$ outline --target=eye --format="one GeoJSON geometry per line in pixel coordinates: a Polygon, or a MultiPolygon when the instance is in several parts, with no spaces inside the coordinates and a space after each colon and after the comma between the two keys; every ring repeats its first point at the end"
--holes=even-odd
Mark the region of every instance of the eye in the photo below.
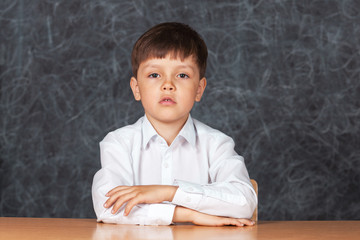
{"type": "Polygon", "coordinates": [[[160,76],[160,75],[156,73],[153,73],[151,74],[147,77],[154,78],[159,78],[160,76]]]}
{"type": "Polygon", "coordinates": [[[188,75],[184,73],[182,73],[178,74],[178,77],[181,78],[189,78],[189,76],[188,75]]]}

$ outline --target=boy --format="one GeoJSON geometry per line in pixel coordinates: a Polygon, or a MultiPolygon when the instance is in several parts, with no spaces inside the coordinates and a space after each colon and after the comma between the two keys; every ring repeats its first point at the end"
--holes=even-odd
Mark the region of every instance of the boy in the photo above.
{"type": "Polygon", "coordinates": [[[198,225],[220,226],[227,225],[241,226],[254,224],[254,222],[245,218],[250,218],[257,204],[256,194],[251,185],[243,158],[234,152],[234,142],[230,137],[191,118],[190,113],[194,103],[200,101],[206,86],[205,72],[207,57],[207,48],[201,37],[189,26],[179,23],[164,23],[153,27],[141,36],[135,44],[132,53],[132,66],[133,76],[129,82],[135,99],[141,102],[146,114],[134,124],[119,129],[109,133],[100,144],[101,160],[102,168],[95,174],[92,189],[94,208],[99,221],[110,223],[152,225],[167,225],[178,222],[191,222],[198,225]]]}

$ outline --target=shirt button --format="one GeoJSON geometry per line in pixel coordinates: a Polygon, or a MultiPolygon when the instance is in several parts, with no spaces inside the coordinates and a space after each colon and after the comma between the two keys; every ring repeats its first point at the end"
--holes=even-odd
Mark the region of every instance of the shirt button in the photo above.
{"type": "Polygon", "coordinates": [[[246,200],[245,197],[241,197],[240,199],[240,203],[241,205],[245,205],[246,204],[246,200]]]}
{"type": "Polygon", "coordinates": [[[164,167],[167,168],[169,167],[168,163],[164,163],[164,167]]]}

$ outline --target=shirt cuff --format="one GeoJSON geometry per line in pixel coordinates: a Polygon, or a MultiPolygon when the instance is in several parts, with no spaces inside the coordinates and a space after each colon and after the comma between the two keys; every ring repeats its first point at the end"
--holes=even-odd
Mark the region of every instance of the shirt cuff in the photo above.
{"type": "Polygon", "coordinates": [[[172,203],[181,206],[196,210],[203,196],[204,191],[201,185],[190,183],[185,181],[181,181],[177,180],[174,184],[179,186],[179,187],[176,192],[172,201],[172,203]]]}
{"type": "Polygon", "coordinates": [[[176,206],[172,204],[167,204],[161,203],[163,204],[150,204],[148,214],[149,218],[149,222],[145,223],[147,225],[170,225],[172,222],[173,217],[175,208],[176,206]]]}

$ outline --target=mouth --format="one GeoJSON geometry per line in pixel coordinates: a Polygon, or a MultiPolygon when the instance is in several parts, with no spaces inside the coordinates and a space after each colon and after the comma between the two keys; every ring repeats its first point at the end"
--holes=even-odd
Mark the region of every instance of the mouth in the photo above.
{"type": "Polygon", "coordinates": [[[172,98],[168,97],[165,97],[161,99],[160,102],[161,104],[168,105],[175,104],[176,103],[172,98]]]}

